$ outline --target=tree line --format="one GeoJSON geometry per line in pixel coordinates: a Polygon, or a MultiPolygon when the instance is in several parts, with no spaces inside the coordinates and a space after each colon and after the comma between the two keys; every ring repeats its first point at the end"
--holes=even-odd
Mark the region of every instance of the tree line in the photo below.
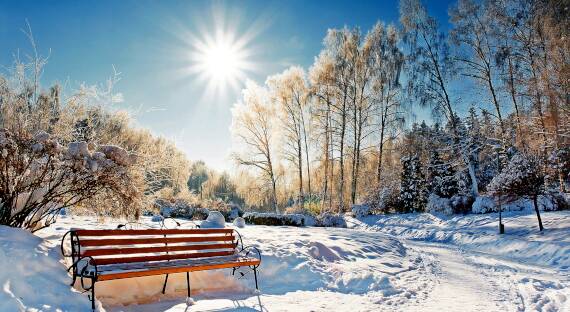
{"type": "Polygon", "coordinates": [[[356,202],[382,206],[387,198],[400,200],[392,206],[405,211],[423,211],[431,193],[448,199],[456,195],[472,198],[488,191],[487,186],[508,164],[515,154],[535,155],[548,188],[565,192],[569,182],[570,89],[568,32],[570,21],[564,0],[510,0],[488,1],[459,0],[449,8],[450,27],[446,31],[419,0],[400,0],[400,24],[388,26],[380,21],[365,33],[359,27],[328,30],[323,40],[323,48],[308,69],[294,66],[267,78],[263,85],[248,81],[239,102],[233,108],[232,132],[237,142],[233,156],[242,178],[241,194],[247,203],[276,211],[291,209],[343,212],[356,202]],[[430,124],[416,122],[420,110],[432,113],[430,124]],[[254,189],[255,196],[245,192],[254,189]]]}

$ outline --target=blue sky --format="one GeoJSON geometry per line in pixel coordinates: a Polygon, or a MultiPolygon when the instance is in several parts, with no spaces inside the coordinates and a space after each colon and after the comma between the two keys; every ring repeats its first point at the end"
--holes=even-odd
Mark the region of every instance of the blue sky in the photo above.
{"type": "MultiPolygon", "coordinates": [[[[360,26],[364,32],[378,20],[388,23],[398,23],[398,1],[232,1],[225,2],[197,1],[11,1],[0,0],[0,65],[9,66],[16,51],[29,52],[29,44],[21,29],[26,28],[26,18],[31,26],[41,54],[51,54],[42,80],[44,87],[56,82],[69,81],[70,90],[83,82],[90,84],[103,83],[113,72],[113,65],[122,75],[115,89],[123,94],[125,102],[116,104],[117,109],[130,110],[137,126],[148,128],[154,133],[169,138],[193,160],[202,159],[217,170],[231,168],[231,162],[228,158],[231,146],[229,127],[231,120],[230,108],[239,99],[240,91],[232,88],[213,94],[206,93],[207,85],[197,74],[181,70],[191,66],[192,38],[212,35],[215,28],[214,16],[222,16],[228,28],[239,37],[245,34],[251,35],[245,47],[250,53],[247,58],[256,67],[245,75],[261,84],[267,76],[281,71],[294,64],[308,68],[320,50],[322,40],[328,28],[360,26]]],[[[446,26],[449,3],[445,1],[428,1],[428,10],[446,26]]]]}

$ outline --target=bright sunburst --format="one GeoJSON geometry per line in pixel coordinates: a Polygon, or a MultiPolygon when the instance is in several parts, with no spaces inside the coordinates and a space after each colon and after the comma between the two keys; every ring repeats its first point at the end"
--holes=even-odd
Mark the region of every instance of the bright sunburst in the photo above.
{"type": "Polygon", "coordinates": [[[221,93],[225,93],[228,88],[237,90],[245,80],[248,72],[252,70],[253,66],[248,59],[250,53],[246,46],[248,41],[243,38],[238,38],[230,31],[217,30],[214,35],[206,35],[202,40],[195,40],[193,44],[194,50],[192,57],[193,64],[191,68],[192,72],[198,75],[199,78],[207,83],[209,92],[221,93]]]}

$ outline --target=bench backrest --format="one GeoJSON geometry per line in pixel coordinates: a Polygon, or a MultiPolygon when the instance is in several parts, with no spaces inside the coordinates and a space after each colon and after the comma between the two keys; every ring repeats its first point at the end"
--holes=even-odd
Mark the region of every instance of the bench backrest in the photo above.
{"type": "Polygon", "coordinates": [[[157,261],[226,256],[235,254],[239,239],[233,229],[175,229],[97,230],[75,229],[72,233],[72,242],[75,238],[74,254],[83,257],[89,256],[93,258],[96,265],[157,261]]]}

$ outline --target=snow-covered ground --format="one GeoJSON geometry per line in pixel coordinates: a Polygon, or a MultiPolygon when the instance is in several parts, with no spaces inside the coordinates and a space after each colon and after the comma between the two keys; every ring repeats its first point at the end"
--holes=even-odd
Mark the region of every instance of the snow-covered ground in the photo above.
{"type": "MultiPolygon", "coordinates": [[[[570,311],[570,251],[570,212],[550,212],[542,214],[546,232],[538,234],[535,215],[520,212],[508,214],[505,218],[507,235],[498,236],[496,214],[441,217],[424,214],[372,217],[363,220],[349,219],[350,229],[249,226],[239,230],[246,244],[259,247],[263,254],[260,275],[261,296],[254,293],[252,275],[247,273],[242,280],[229,275],[230,270],[191,273],[193,297],[198,303],[188,308],[184,302],[186,290],[185,276],[170,276],[166,295],[161,294],[163,276],[138,278],[97,283],[97,298],[102,304],[101,311],[358,311],[570,311]]],[[[1,227],[0,260],[17,263],[24,253],[38,253],[20,260],[21,270],[0,270],[0,311],[90,311],[87,296],[73,291],[65,284],[71,281],[59,259],[59,239],[70,228],[115,228],[119,221],[65,215],[54,225],[37,233],[43,240],[22,231],[1,227]],[[11,240],[26,241],[21,244],[11,244],[11,240]]],[[[160,225],[145,217],[141,222],[156,227],[160,225]]],[[[183,227],[189,224],[179,220],[183,227]]]]}

